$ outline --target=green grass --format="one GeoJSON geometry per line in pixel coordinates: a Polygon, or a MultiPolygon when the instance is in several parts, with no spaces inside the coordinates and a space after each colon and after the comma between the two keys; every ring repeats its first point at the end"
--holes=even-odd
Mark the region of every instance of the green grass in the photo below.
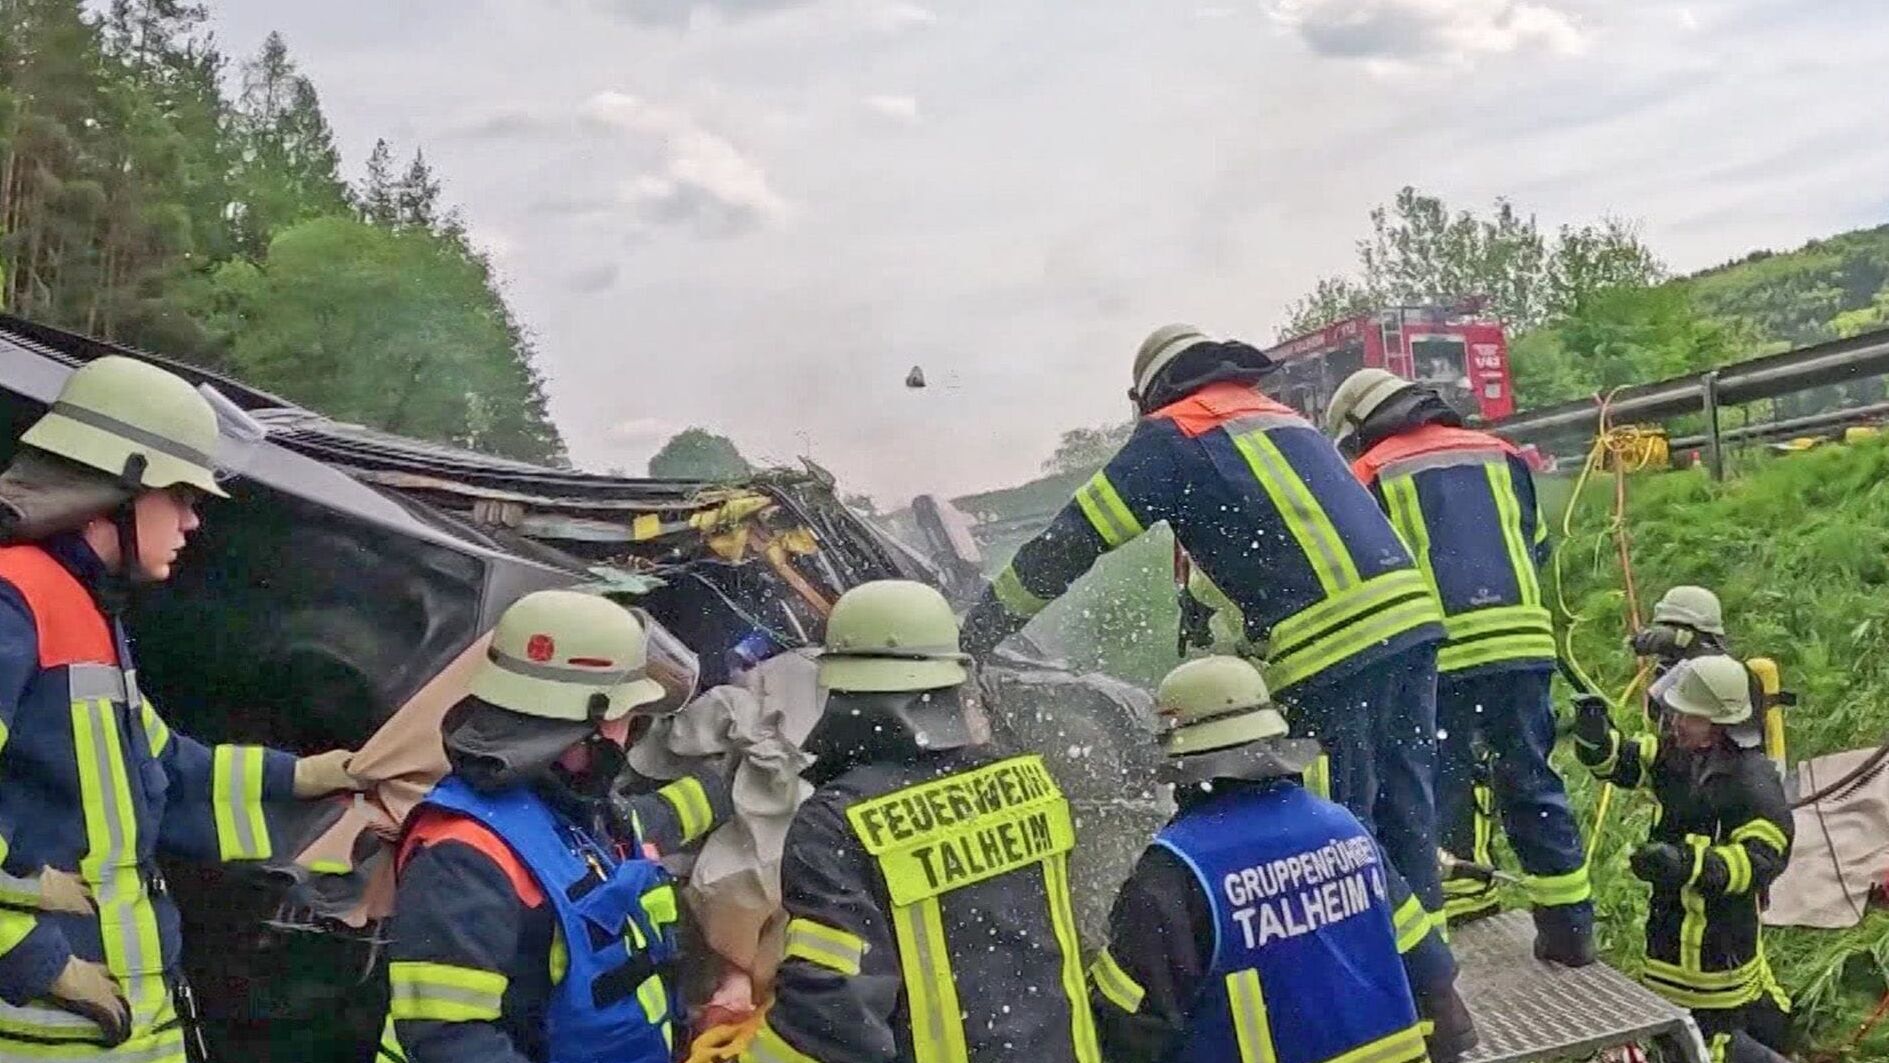
{"type": "MultiPolygon", "coordinates": [[[[1748,452],[1735,458],[1727,483],[1713,484],[1702,471],[1643,473],[1629,477],[1628,533],[1642,613],[1673,583],[1700,583],[1719,591],[1736,653],[1778,659],[1786,687],[1801,697],[1788,720],[1791,759],[1877,744],[1889,729],[1889,442],[1874,441],[1780,457],[1748,452]]],[[[1031,630],[1049,635],[1079,663],[1151,685],[1173,664],[1175,611],[1165,533],[1108,558],[1031,630]]],[[[1854,931],[1768,930],[1765,937],[1774,969],[1797,1003],[1797,1014],[1811,1045],[1834,1049],[1874,1007],[1889,983],[1889,914],[1874,913],[1854,931]]],[[[1559,544],[1563,590],[1577,616],[1572,642],[1577,659],[1611,691],[1618,692],[1632,676],[1620,569],[1611,537],[1611,477],[1597,473],[1575,511],[1572,536],[1559,544]]],[[[1641,966],[1646,890],[1626,869],[1627,856],[1649,827],[1652,809],[1643,795],[1616,793],[1592,858],[1602,948],[1610,961],[1630,972],[1641,966]]],[[[1585,828],[1591,824],[1598,789],[1565,747],[1557,755],[1585,828]]],[[[1561,510],[1572,493],[1571,478],[1544,478],[1540,491],[1554,534],[1561,535],[1561,510]]],[[[1889,1022],[1848,1058],[1889,1059],[1889,1022]]],[[[1557,597],[1552,572],[1543,588],[1552,605],[1557,597]]]]}
{"type": "MultiPolygon", "coordinates": [[[[1701,470],[1630,476],[1627,522],[1640,608],[1645,613],[1667,586],[1700,583],[1721,594],[1736,654],[1775,657],[1800,701],[1787,718],[1791,761],[1881,742],[1889,728],[1889,471],[1889,444],[1875,441],[1781,457],[1746,453],[1725,484],[1713,484],[1701,470]]],[[[1853,931],[1767,929],[1766,941],[1774,970],[1796,1002],[1800,1022],[1812,1046],[1834,1048],[1873,1009],[1889,983],[1889,915],[1874,913],[1853,931]]],[[[1560,545],[1566,601],[1579,617],[1571,639],[1576,657],[1614,692],[1631,678],[1632,661],[1620,646],[1626,632],[1623,583],[1611,536],[1612,481],[1597,477],[1579,501],[1572,537],[1560,545]]],[[[1603,947],[1609,959],[1630,970],[1638,966],[1646,890],[1626,872],[1625,857],[1644,834],[1651,813],[1643,796],[1618,794],[1600,835],[1593,864],[1603,947]]],[[[1590,817],[1597,789],[1568,756],[1563,763],[1578,806],[1590,817]]],[[[1850,1058],[1889,1058],[1888,1029],[1872,1035],[1850,1058]]],[[[1552,574],[1546,592],[1556,597],[1552,574]]]]}

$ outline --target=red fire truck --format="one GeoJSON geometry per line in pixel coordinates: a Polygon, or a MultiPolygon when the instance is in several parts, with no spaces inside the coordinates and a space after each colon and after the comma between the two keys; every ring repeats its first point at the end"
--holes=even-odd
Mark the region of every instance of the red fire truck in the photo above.
{"type": "Polygon", "coordinates": [[[1454,306],[1396,307],[1348,319],[1280,344],[1265,353],[1282,366],[1264,389],[1273,397],[1317,421],[1339,383],[1360,367],[1382,367],[1404,378],[1433,387],[1464,414],[1489,422],[1515,412],[1504,329],[1478,302],[1454,306]]]}

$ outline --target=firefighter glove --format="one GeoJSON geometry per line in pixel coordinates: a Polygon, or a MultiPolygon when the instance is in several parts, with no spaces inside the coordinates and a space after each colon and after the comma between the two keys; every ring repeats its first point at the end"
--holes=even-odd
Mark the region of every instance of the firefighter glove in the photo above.
{"type": "Polygon", "coordinates": [[[1635,876],[1650,884],[1673,886],[1683,885],[1690,877],[1691,861],[1688,855],[1671,843],[1645,843],[1635,850],[1630,859],[1630,865],[1635,876]]]}
{"type": "Polygon", "coordinates": [[[333,792],[359,790],[363,786],[346,770],[355,752],[343,748],[297,759],[294,771],[294,796],[298,798],[316,798],[333,792]]]}
{"type": "Polygon", "coordinates": [[[1692,642],[1694,635],[1690,630],[1663,624],[1654,624],[1634,634],[1629,640],[1629,646],[1636,656],[1672,660],[1677,659],[1692,642]]]}
{"type": "Polygon", "coordinates": [[[45,911],[90,915],[96,912],[96,906],[89,887],[78,875],[47,866],[38,875],[39,889],[39,907],[45,911]]]}
{"type": "Polygon", "coordinates": [[[130,1009],[124,993],[106,966],[76,957],[70,957],[49,991],[55,1001],[64,1009],[92,1020],[100,1026],[109,1045],[123,1044],[130,1036],[130,1009]]]}
{"type": "Polygon", "coordinates": [[[1576,714],[1574,729],[1575,734],[1581,743],[1592,748],[1605,748],[1612,726],[1609,706],[1605,698],[1596,694],[1577,694],[1572,698],[1576,714]]]}

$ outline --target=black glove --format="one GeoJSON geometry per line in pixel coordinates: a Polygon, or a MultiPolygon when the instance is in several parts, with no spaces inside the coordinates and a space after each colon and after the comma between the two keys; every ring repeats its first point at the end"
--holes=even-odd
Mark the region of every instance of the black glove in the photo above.
{"type": "Polygon", "coordinates": [[[1212,607],[1202,602],[1188,589],[1184,587],[1178,591],[1180,613],[1177,655],[1184,657],[1191,647],[1211,647],[1214,640],[1210,625],[1215,612],[1212,607]]]}
{"type": "Polygon", "coordinates": [[[1651,884],[1676,886],[1684,884],[1690,875],[1692,862],[1689,855],[1672,843],[1645,843],[1635,850],[1630,859],[1630,866],[1635,876],[1651,884]]]}
{"type": "Polygon", "coordinates": [[[1655,624],[1634,634],[1627,642],[1635,656],[1671,660],[1677,659],[1692,642],[1693,632],[1687,629],[1674,627],[1663,624],[1655,624]]]}
{"type": "Polygon", "coordinates": [[[1589,747],[1605,748],[1612,728],[1609,705],[1605,698],[1596,694],[1584,693],[1574,695],[1573,702],[1576,714],[1574,732],[1578,740],[1589,747]]]}

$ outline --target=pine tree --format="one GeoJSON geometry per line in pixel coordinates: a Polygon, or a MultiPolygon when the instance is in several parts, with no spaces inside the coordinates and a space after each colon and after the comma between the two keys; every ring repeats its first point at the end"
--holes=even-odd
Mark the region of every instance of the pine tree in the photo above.
{"type": "Polygon", "coordinates": [[[257,57],[244,65],[236,119],[241,158],[236,180],[236,237],[239,250],[258,257],[276,230],[302,220],[348,210],[349,193],[339,174],[339,156],[313,84],[298,72],[279,33],[270,33],[257,57]]]}
{"type": "Polygon", "coordinates": [[[397,223],[398,211],[396,201],[395,180],[392,173],[392,153],[387,141],[383,138],[377,140],[366,164],[366,178],[357,197],[359,202],[363,219],[371,223],[391,227],[397,223]]]}
{"type": "Polygon", "coordinates": [[[423,150],[416,150],[412,161],[395,189],[396,215],[398,224],[433,231],[438,221],[437,206],[442,187],[425,160],[423,150]]]}

